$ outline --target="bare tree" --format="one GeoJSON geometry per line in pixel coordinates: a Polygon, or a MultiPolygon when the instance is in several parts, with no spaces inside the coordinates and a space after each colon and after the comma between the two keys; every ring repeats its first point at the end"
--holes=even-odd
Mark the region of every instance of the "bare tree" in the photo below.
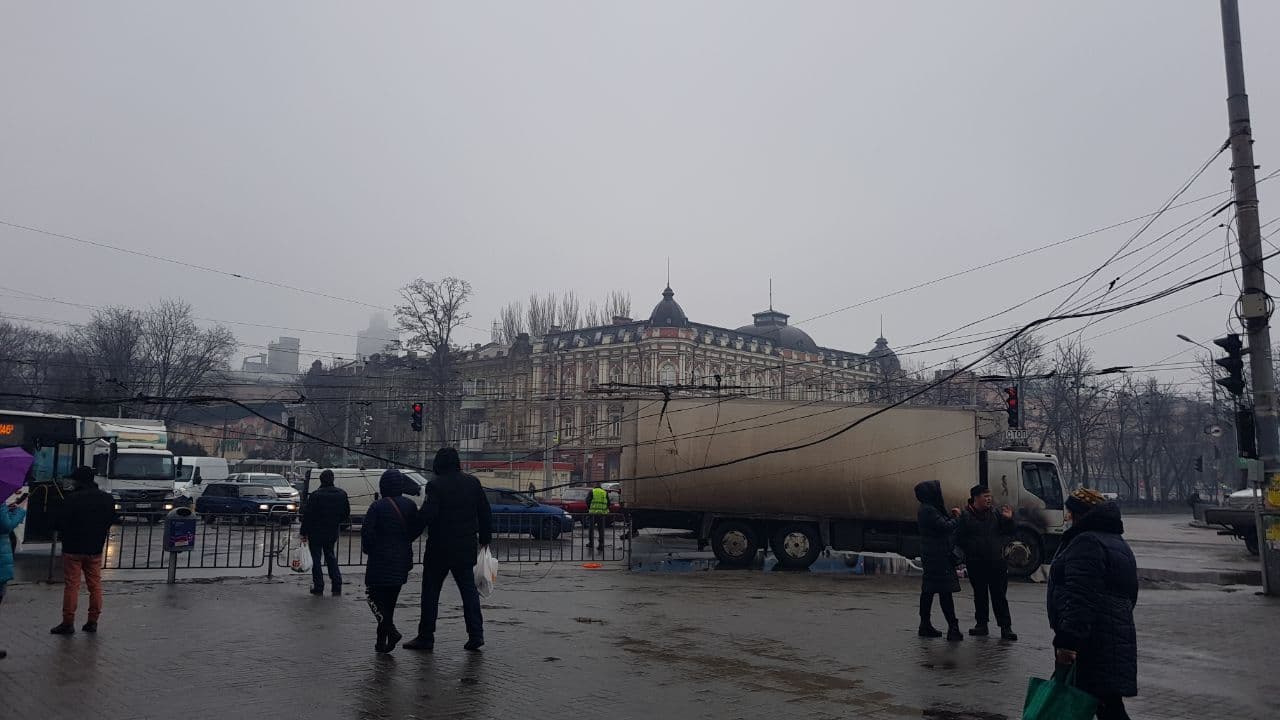
{"type": "MultiPolygon", "coordinates": [[[[203,330],[196,324],[190,304],[180,300],[164,300],[143,314],[141,349],[143,363],[137,376],[137,382],[150,394],[164,398],[189,396],[197,393],[215,372],[226,369],[228,360],[238,345],[234,335],[226,327],[216,326],[203,330]]],[[[165,404],[160,407],[159,417],[167,419],[181,404],[165,404]]]]}
{"type": "Polygon", "coordinates": [[[401,289],[402,303],[395,306],[395,313],[401,332],[407,335],[408,348],[428,351],[430,355],[428,393],[433,399],[428,409],[433,416],[438,443],[444,445],[447,441],[454,404],[448,391],[455,383],[455,349],[452,341],[453,333],[471,317],[464,308],[473,290],[468,282],[454,277],[447,277],[435,282],[429,282],[419,278],[401,289]]]}
{"type": "Polygon", "coordinates": [[[1063,461],[1070,476],[1078,486],[1088,484],[1096,462],[1096,450],[1100,431],[1112,399],[1109,393],[1113,381],[1098,376],[1092,362],[1092,353],[1076,338],[1057,345],[1055,349],[1055,374],[1039,386],[1044,399],[1044,421],[1047,428],[1046,438],[1063,461]]]}
{"type": "Polygon", "coordinates": [[[565,330],[573,330],[581,327],[581,304],[576,291],[568,290],[559,297],[556,324],[565,330]]]}
{"type": "Polygon", "coordinates": [[[612,321],[612,317],[630,317],[632,309],[632,303],[630,294],[620,290],[613,290],[607,295],[604,302],[602,314],[605,320],[605,324],[612,321]]]}
{"type": "Polygon", "coordinates": [[[583,317],[583,327],[597,327],[610,324],[611,319],[606,317],[600,305],[595,301],[590,301],[583,317]]]}
{"type": "Polygon", "coordinates": [[[557,299],[554,294],[549,293],[542,296],[535,294],[530,294],[526,311],[526,323],[529,333],[536,338],[546,335],[552,326],[556,325],[557,305],[557,299]]]}
{"type": "Polygon", "coordinates": [[[515,301],[507,304],[500,309],[497,324],[497,342],[508,345],[514,342],[520,334],[526,332],[526,325],[527,315],[523,303],[515,301]]]}

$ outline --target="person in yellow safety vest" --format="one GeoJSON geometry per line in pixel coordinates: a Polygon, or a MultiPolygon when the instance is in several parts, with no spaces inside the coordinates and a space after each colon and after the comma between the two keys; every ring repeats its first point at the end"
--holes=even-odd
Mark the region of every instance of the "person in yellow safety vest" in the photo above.
{"type": "Polygon", "coordinates": [[[603,554],[604,548],[606,517],[609,512],[608,492],[598,482],[588,495],[589,508],[588,525],[589,534],[588,541],[588,548],[597,547],[595,540],[595,535],[598,529],[599,535],[598,549],[603,554]]]}

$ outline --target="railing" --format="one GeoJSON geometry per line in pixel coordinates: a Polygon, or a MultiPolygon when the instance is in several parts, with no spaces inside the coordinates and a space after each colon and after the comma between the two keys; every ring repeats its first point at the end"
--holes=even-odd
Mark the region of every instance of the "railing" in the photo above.
{"type": "MultiPolygon", "coordinates": [[[[577,515],[570,517],[548,514],[494,513],[492,551],[500,563],[617,562],[630,558],[630,526],[624,515],[612,514],[604,516],[577,515]]],[[[249,516],[198,514],[194,547],[189,551],[176,554],[176,570],[266,568],[269,576],[274,568],[288,568],[294,550],[299,546],[299,525],[293,515],[249,516]]],[[[169,567],[169,554],[164,547],[165,512],[127,516],[111,529],[103,555],[103,568],[110,570],[163,570],[169,567]]],[[[361,550],[360,527],[343,530],[336,546],[339,565],[351,567],[364,566],[366,559],[361,550]]],[[[427,539],[421,536],[412,544],[415,563],[421,563],[427,539]]]]}

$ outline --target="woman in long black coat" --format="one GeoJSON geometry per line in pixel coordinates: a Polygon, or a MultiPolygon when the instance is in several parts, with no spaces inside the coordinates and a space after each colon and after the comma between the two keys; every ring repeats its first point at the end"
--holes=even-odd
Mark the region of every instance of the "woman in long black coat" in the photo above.
{"type": "Polygon", "coordinates": [[[1066,506],[1071,515],[1072,525],[1063,535],[1060,548],[1052,563],[1048,587],[1048,612],[1050,624],[1055,633],[1053,642],[1057,663],[1062,666],[1075,665],[1077,686],[1099,699],[1097,717],[1103,720],[1128,720],[1122,698],[1137,695],[1137,662],[1136,631],[1133,612],[1137,600],[1138,584],[1135,557],[1123,537],[1123,523],[1118,506],[1093,490],[1080,488],[1067,498],[1066,506]]]}
{"type": "Polygon", "coordinates": [[[368,507],[362,526],[362,551],[368,556],[365,577],[369,604],[378,622],[375,650],[381,653],[390,653],[402,638],[393,621],[395,607],[402,588],[413,565],[413,542],[421,532],[417,522],[417,507],[412,501],[402,496],[403,490],[411,481],[398,470],[388,469],[381,477],[379,487],[381,497],[368,507]]]}
{"type": "Polygon", "coordinates": [[[915,486],[915,494],[920,504],[918,516],[923,572],[919,611],[920,623],[918,634],[922,637],[941,637],[942,633],[931,624],[933,597],[937,596],[944,616],[948,624],[947,641],[958,642],[963,640],[954,606],[953,594],[961,590],[953,559],[954,536],[960,522],[958,509],[949,514],[945,508],[940,481],[923,481],[915,486]]]}

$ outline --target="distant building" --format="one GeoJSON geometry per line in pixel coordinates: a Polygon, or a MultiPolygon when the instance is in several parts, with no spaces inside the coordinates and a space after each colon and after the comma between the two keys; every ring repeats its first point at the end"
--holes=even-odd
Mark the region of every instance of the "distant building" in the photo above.
{"type": "Polygon", "coordinates": [[[269,343],[267,357],[267,370],[273,373],[298,374],[299,368],[300,340],[297,338],[281,336],[277,342],[269,343]]]}
{"type": "Polygon", "coordinates": [[[364,330],[357,333],[356,353],[357,359],[365,360],[376,354],[386,354],[389,346],[394,346],[398,341],[398,337],[389,324],[387,317],[380,312],[371,316],[369,326],[364,330]]]}

